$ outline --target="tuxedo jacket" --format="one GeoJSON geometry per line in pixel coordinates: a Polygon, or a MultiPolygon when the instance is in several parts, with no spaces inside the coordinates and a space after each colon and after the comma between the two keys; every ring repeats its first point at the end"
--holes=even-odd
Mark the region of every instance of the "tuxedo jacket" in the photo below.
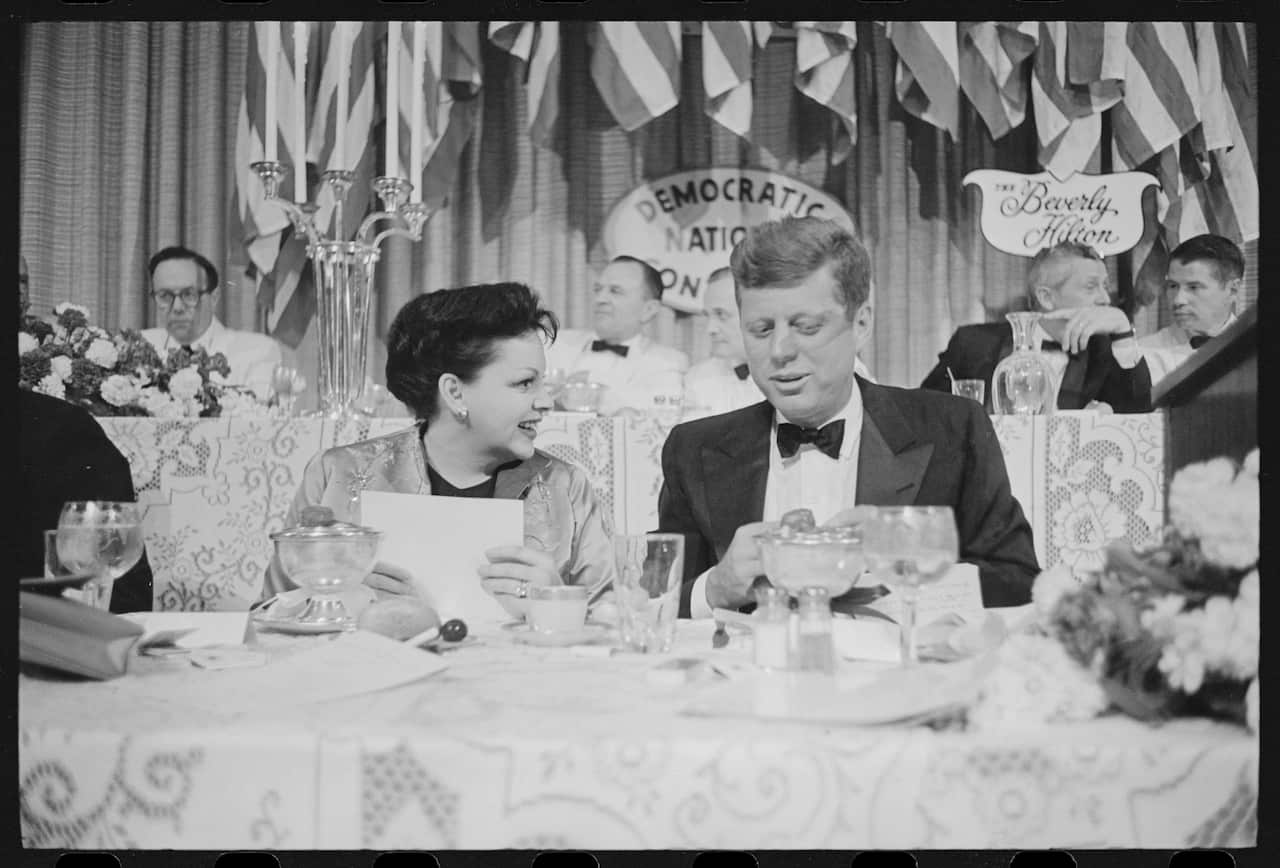
{"type": "MultiPolygon", "coordinates": [[[[1059,388],[1057,408],[1063,410],[1081,410],[1092,401],[1107,402],[1116,413],[1143,413],[1151,410],[1151,377],[1146,361],[1141,359],[1133,368],[1124,369],[1113,358],[1110,335],[1094,335],[1083,352],[1070,357],[1059,388]]],[[[962,326],[956,330],[935,367],[922,383],[922,388],[950,392],[951,384],[947,369],[958,379],[981,379],[986,383],[985,404],[989,413],[994,409],[992,378],[998,363],[1014,351],[1012,329],[1008,323],[982,323],[962,326]]]]}
{"type": "MultiPolygon", "coordinates": [[[[978,565],[985,606],[1008,606],[1029,603],[1031,584],[1039,571],[1030,527],[1010,488],[1001,448],[989,418],[974,401],[954,396],[876,385],[857,377],[864,410],[858,459],[856,503],[874,505],[947,505],[953,507],[957,523],[961,561],[978,565]]],[[[696,578],[723,558],[739,526],[762,519],[769,465],[774,407],[766,401],[736,411],[676,425],[666,441],[661,455],[664,479],[659,498],[659,530],[685,535],[685,566],[680,615],[689,617],[691,589],[696,578]]]]}
{"type": "MultiPolygon", "coordinates": [[[[57,528],[61,509],[66,501],[91,500],[135,501],[135,496],[129,464],[90,413],[80,407],[54,397],[18,389],[19,473],[14,547],[19,577],[42,577],[44,564],[43,531],[57,528]]],[[[114,582],[110,606],[112,612],[149,611],[153,608],[152,575],[145,551],[137,565],[114,582]]]]}

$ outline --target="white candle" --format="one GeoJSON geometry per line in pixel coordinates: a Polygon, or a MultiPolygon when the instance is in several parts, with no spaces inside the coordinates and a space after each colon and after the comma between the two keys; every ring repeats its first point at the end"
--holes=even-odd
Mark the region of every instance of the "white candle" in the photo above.
{"type": "Polygon", "coordinates": [[[306,106],[306,52],[308,35],[306,22],[295,22],[293,27],[294,45],[294,116],[296,152],[294,162],[294,198],[300,203],[307,202],[307,170],[305,110],[306,106]]]}
{"type": "Polygon", "coordinates": [[[389,177],[399,177],[398,131],[399,121],[399,60],[400,26],[399,22],[388,22],[386,109],[386,127],[384,173],[389,177]]]}
{"type": "Polygon", "coordinates": [[[409,201],[417,203],[422,201],[423,171],[422,161],[423,155],[423,105],[424,101],[423,84],[425,65],[425,38],[426,22],[416,21],[413,27],[413,44],[412,49],[413,81],[410,95],[412,100],[411,123],[411,145],[409,182],[414,185],[409,201]]]}
{"type": "Polygon", "coordinates": [[[351,43],[350,24],[346,22],[336,22],[334,33],[338,55],[337,69],[338,73],[336,104],[335,140],[330,163],[330,169],[341,170],[346,169],[345,148],[345,136],[348,112],[351,43]]]}
{"type": "Polygon", "coordinates": [[[265,32],[265,44],[262,51],[266,66],[265,99],[265,126],[263,134],[265,152],[264,160],[270,162],[277,161],[277,91],[279,56],[279,23],[269,22],[263,25],[261,32],[265,32]]]}

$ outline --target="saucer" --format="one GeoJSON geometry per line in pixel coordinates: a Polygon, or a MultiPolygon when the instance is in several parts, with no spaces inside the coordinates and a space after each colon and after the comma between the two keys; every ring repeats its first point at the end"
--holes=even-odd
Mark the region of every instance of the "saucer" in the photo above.
{"type": "Polygon", "coordinates": [[[298,635],[306,635],[342,632],[350,628],[341,624],[301,622],[291,618],[272,618],[266,615],[255,613],[253,619],[256,627],[282,633],[298,635]]]}
{"type": "Polygon", "coordinates": [[[511,633],[516,642],[542,647],[563,647],[578,645],[594,644],[610,638],[609,626],[588,621],[580,630],[550,633],[535,632],[531,626],[523,622],[510,622],[503,625],[503,629],[511,633]]]}

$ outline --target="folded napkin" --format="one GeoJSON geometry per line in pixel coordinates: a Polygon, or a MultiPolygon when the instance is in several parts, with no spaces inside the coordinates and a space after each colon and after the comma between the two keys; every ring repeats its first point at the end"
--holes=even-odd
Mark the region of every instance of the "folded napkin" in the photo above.
{"type": "Polygon", "coordinates": [[[72,674],[106,681],[124,675],[132,658],[145,648],[174,642],[190,630],[163,630],[148,633],[143,626],[130,619],[71,600],[20,592],[19,657],[22,662],[36,664],[72,674]]]}

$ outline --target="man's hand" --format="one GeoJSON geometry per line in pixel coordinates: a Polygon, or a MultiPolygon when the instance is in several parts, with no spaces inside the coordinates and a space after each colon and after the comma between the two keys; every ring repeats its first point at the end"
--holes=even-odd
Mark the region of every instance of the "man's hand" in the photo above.
{"type": "Polygon", "coordinates": [[[1052,336],[1056,337],[1067,354],[1075,354],[1084,350],[1092,336],[1096,334],[1126,335],[1132,332],[1133,326],[1122,310],[1109,306],[1096,305],[1078,308],[1063,308],[1043,313],[1041,319],[1042,328],[1052,336]]]}
{"type": "Polygon", "coordinates": [[[747,523],[738,528],[725,555],[708,574],[705,586],[706,600],[712,608],[736,609],[751,601],[750,587],[755,578],[764,573],[757,536],[766,531],[776,527],[776,522],[760,522],[747,523]]]}

